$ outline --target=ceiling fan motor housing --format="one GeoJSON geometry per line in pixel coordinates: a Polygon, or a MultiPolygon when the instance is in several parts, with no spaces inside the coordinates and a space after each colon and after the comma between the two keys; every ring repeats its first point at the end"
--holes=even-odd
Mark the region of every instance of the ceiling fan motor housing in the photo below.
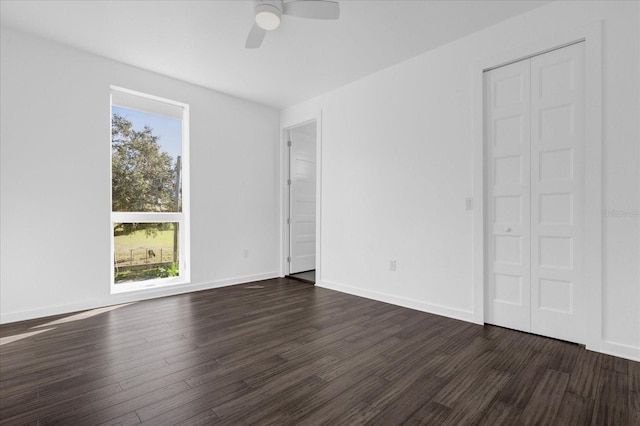
{"type": "Polygon", "coordinates": [[[250,31],[245,44],[245,48],[254,49],[260,47],[265,36],[268,31],[274,30],[279,27],[283,15],[309,19],[334,20],[339,18],[340,14],[340,9],[338,1],[328,0],[292,0],[284,2],[283,0],[264,0],[255,3],[255,22],[250,31]]]}
{"type": "Polygon", "coordinates": [[[280,2],[265,1],[256,5],[255,10],[255,20],[257,25],[264,30],[275,30],[279,25],[283,10],[280,2]]]}

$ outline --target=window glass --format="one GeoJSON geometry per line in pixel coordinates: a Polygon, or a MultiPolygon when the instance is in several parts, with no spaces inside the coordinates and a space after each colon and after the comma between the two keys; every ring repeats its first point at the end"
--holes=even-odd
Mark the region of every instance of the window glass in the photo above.
{"type": "Polygon", "coordinates": [[[112,89],[111,122],[111,206],[113,276],[112,283],[112,292],[133,290],[151,286],[186,282],[188,277],[185,273],[188,263],[186,248],[188,218],[184,211],[183,200],[186,196],[184,180],[187,163],[185,159],[187,106],[146,95],[112,89]]]}

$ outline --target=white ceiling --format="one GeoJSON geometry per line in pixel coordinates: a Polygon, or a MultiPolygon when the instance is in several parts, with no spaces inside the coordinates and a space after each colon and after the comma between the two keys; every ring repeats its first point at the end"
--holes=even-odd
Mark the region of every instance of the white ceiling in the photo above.
{"type": "Polygon", "coordinates": [[[24,1],[2,0],[0,4],[1,25],[46,37],[109,58],[236,96],[280,108],[288,106],[321,94],[367,75],[544,4],[550,0],[446,1],[421,0],[403,1],[385,1],[341,0],[341,18],[337,21],[318,21],[284,17],[281,27],[268,34],[261,48],[254,51],[243,47],[253,20],[253,2],[240,0],[222,1],[24,1]]]}

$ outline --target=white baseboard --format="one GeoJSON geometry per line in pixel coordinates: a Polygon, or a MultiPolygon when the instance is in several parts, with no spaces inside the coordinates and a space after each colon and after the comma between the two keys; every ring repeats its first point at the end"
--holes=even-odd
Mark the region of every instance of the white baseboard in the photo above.
{"type": "Polygon", "coordinates": [[[632,346],[609,341],[604,340],[601,343],[599,352],[610,355],[631,360],[640,362],[640,347],[636,347],[632,346]]]}
{"type": "Polygon", "coordinates": [[[315,285],[317,286],[349,294],[400,306],[429,313],[469,322],[474,322],[474,317],[473,312],[458,309],[445,306],[397,296],[375,291],[360,288],[334,282],[323,280],[315,285]]]}
{"type": "Polygon", "coordinates": [[[184,284],[173,287],[163,287],[155,289],[147,289],[125,293],[113,294],[105,299],[97,300],[92,300],[61,305],[51,306],[18,312],[0,313],[0,324],[40,318],[56,315],[71,313],[125,303],[134,302],[181,294],[211,289],[262,280],[276,278],[280,276],[278,271],[237,277],[208,282],[184,284]]]}

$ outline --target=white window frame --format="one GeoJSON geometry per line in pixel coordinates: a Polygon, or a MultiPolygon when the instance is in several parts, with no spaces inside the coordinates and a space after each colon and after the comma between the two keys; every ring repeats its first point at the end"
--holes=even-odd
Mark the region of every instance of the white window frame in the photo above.
{"type": "MultiPolygon", "coordinates": [[[[186,284],[190,283],[190,219],[189,126],[189,105],[179,102],[115,86],[110,86],[109,150],[110,160],[110,177],[112,168],[112,152],[111,125],[113,113],[113,94],[116,93],[135,96],[147,100],[163,103],[173,107],[182,108],[182,141],[181,164],[182,212],[110,212],[110,290],[113,294],[186,284]],[[176,277],[161,278],[115,284],[115,274],[114,261],[115,253],[113,228],[115,223],[154,223],[157,222],[171,222],[178,223],[179,229],[179,267],[180,275],[176,277]]],[[[142,110],[124,104],[116,103],[116,105],[125,108],[142,110]]],[[[110,203],[112,207],[112,190],[109,190],[110,203]]],[[[142,109],[143,112],[155,113],[142,109]]]]}

